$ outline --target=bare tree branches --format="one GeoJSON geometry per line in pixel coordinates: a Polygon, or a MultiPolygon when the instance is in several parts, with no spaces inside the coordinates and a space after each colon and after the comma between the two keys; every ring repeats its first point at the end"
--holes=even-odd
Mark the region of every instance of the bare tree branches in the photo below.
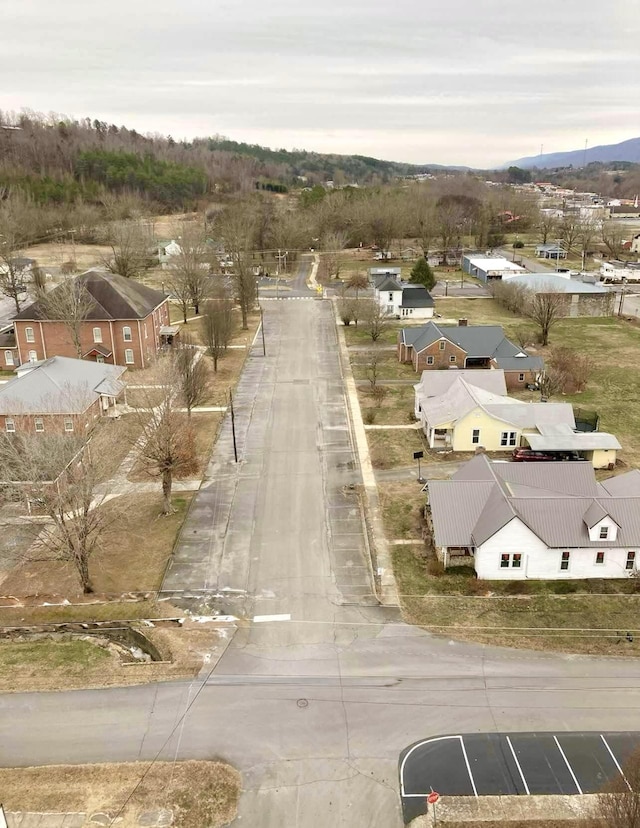
{"type": "Polygon", "coordinates": [[[102,259],[104,266],[111,272],[129,278],[136,278],[149,268],[151,263],[149,253],[149,238],[140,224],[134,221],[120,221],[114,223],[110,226],[106,242],[111,249],[111,253],[102,259]]]}
{"type": "Polygon", "coordinates": [[[100,470],[99,451],[92,452],[89,440],[71,438],[66,435],[17,435],[3,436],[0,444],[0,462],[5,474],[11,474],[13,480],[25,482],[16,484],[16,491],[26,496],[37,507],[37,512],[48,520],[45,524],[34,522],[28,524],[34,531],[34,542],[24,558],[29,561],[59,561],[69,563],[74,569],[84,593],[93,592],[89,566],[93,556],[102,546],[117,517],[117,510],[105,510],[102,506],[109,495],[107,487],[99,488],[100,470]]]}
{"type": "Polygon", "coordinates": [[[254,305],[256,297],[256,284],[252,266],[253,239],[254,235],[254,217],[250,210],[241,204],[227,210],[218,220],[217,227],[218,234],[223,242],[227,254],[233,262],[233,270],[232,277],[236,295],[241,311],[243,331],[248,329],[248,315],[254,305]]]}
{"type": "Polygon", "coordinates": [[[62,282],[53,290],[43,295],[40,299],[40,303],[48,319],[56,320],[63,322],[69,333],[78,357],[82,358],[81,332],[83,324],[87,319],[94,305],[94,300],[86,289],[80,278],[70,278],[62,282]]]}
{"type": "Polygon", "coordinates": [[[179,245],[180,249],[177,255],[173,256],[169,268],[170,275],[169,282],[171,290],[181,307],[183,314],[183,322],[187,324],[187,309],[189,304],[193,305],[196,316],[200,311],[200,305],[207,297],[210,287],[210,277],[208,272],[206,240],[201,229],[185,223],[182,228],[179,245]]]}
{"type": "Polygon", "coordinates": [[[204,307],[203,318],[203,335],[208,354],[212,357],[215,371],[217,372],[219,360],[226,350],[231,339],[233,328],[233,301],[221,291],[219,296],[207,301],[204,307]]]}
{"type": "Polygon", "coordinates": [[[209,370],[206,363],[202,358],[202,354],[195,346],[188,334],[183,333],[179,338],[173,349],[172,356],[175,361],[180,396],[187,410],[187,415],[190,419],[193,408],[204,403],[208,398],[210,390],[210,379],[209,370]]]}
{"type": "Polygon", "coordinates": [[[521,312],[538,326],[540,333],[540,344],[544,346],[548,345],[550,332],[553,326],[564,316],[565,298],[564,294],[556,292],[535,293],[529,290],[529,294],[521,312]]]}

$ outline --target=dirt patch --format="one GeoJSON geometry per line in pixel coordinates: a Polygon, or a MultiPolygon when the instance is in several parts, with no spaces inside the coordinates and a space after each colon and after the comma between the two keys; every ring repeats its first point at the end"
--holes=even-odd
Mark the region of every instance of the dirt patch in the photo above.
{"type": "Polygon", "coordinates": [[[240,774],[229,765],[221,762],[171,762],[68,766],[56,765],[39,768],[0,769],[0,786],[6,811],[73,812],[91,813],[99,811],[124,818],[116,824],[126,828],[134,828],[141,812],[166,808],[175,812],[175,828],[215,828],[228,824],[235,819],[241,784],[240,774]],[[119,813],[126,801],[126,809],[119,813]]]}
{"type": "Polygon", "coordinates": [[[402,429],[396,430],[376,429],[367,431],[367,437],[373,468],[388,469],[398,466],[407,466],[414,462],[413,457],[413,452],[426,449],[426,441],[422,432],[415,429],[402,429]]]}

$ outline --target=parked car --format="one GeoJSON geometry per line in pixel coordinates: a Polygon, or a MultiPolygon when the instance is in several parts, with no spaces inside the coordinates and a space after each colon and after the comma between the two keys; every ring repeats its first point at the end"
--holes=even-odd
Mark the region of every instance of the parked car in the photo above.
{"type": "Polygon", "coordinates": [[[538,462],[553,461],[557,459],[553,454],[546,452],[523,448],[516,448],[513,452],[512,457],[513,461],[520,462],[538,462]]]}

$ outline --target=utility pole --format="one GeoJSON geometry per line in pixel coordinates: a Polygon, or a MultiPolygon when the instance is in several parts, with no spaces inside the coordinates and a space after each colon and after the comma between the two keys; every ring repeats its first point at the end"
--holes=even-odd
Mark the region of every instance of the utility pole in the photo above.
{"type": "Polygon", "coordinates": [[[619,307],[618,312],[618,316],[622,316],[623,306],[626,293],[626,291],[624,287],[621,290],[619,307]]]}
{"type": "Polygon", "coordinates": [[[263,356],[267,357],[266,356],[266,348],[265,339],[264,324],[263,309],[264,308],[260,307],[260,314],[261,324],[260,322],[262,340],[263,350],[263,356]]]}
{"type": "Polygon", "coordinates": [[[231,416],[233,442],[234,454],[235,461],[237,464],[238,460],[237,447],[235,425],[235,419],[233,403],[233,396],[231,390],[229,390],[229,400],[231,416]]]}

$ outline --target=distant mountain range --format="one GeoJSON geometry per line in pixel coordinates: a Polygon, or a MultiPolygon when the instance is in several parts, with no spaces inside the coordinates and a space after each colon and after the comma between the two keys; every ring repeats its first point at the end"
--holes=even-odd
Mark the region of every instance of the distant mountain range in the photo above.
{"type": "Polygon", "coordinates": [[[640,136],[615,144],[598,146],[590,148],[571,151],[545,154],[521,158],[507,163],[503,167],[514,166],[525,168],[537,168],[580,167],[593,162],[608,163],[622,161],[640,163],[640,136]]]}

